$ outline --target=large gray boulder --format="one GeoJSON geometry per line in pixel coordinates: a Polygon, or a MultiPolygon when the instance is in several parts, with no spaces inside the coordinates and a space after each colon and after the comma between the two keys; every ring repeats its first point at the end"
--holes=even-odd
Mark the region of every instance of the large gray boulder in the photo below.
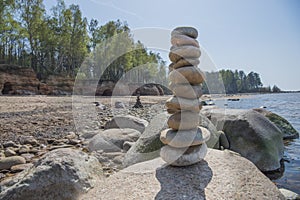
{"type": "Polygon", "coordinates": [[[145,120],[134,116],[128,115],[124,116],[116,116],[114,117],[109,121],[105,124],[104,129],[121,128],[129,128],[137,130],[142,133],[148,125],[148,122],[145,120]]]}
{"type": "Polygon", "coordinates": [[[266,110],[266,109],[259,108],[254,110],[260,113],[266,117],[272,122],[281,130],[283,139],[294,139],[299,138],[299,134],[289,122],[284,118],[276,114],[266,110]]]}
{"type": "Polygon", "coordinates": [[[209,130],[211,134],[210,137],[210,138],[206,143],[209,148],[219,149],[220,145],[220,143],[219,139],[221,134],[216,128],[213,124],[204,114],[200,113],[199,112],[200,117],[200,121],[199,125],[209,130]]]}
{"type": "Polygon", "coordinates": [[[160,158],[136,164],[125,169],[115,174],[104,180],[100,180],[96,187],[80,198],[92,200],[101,199],[122,199],[126,200],[137,199],[155,199],[159,200],[170,199],[195,199],[199,200],[210,199],[267,199],[278,200],[284,198],[274,183],[273,183],[257,169],[253,163],[233,152],[227,150],[223,151],[209,149],[205,160],[193,165],[184,167],[175,167],[169,166],[160,158]]]}
{"type": "Polygon", "coordinates": [[[123,147],[124,142],[128,141],[129,142],[133,142],[137,141],[141,134],[140,132],[134,129],[125,128],[123,129],[115,128],[113,129],[109,129],[99,133],[92,138],[90,140],[88,146],[90,152],[95,151],[102,150],[105,152],[113,152],[120,151],[123,147]]]}
{"type": "Polygon", "coordinates": [[[168,114],[166,113],[161,113],[152,119],[150,123],[140,137],[136,142],[129,150],[126,154],[123,163],[124,166],[128,166],[136,163],[141,162],[155,158],[159,156],[160,148],[165,145],[160,141],[160,132],[165,129],[168,128],[167,124],[168,114]]]}
{"type": "MultiPolygon", "coordinates": [[[[168,128],[167,121],[170,115],[166,112],[158,115],[152,119],[150,123],[137,141],[129,150],[126,154],[123,163],[124,166],[129,166],[134,164],[140,162],[146,161],[154,158],[159,157],[160,149],[164,144],[160,140],[160,135],[161,131],[168,128]]],[[[209,148],[219,148],[219,138],[220,134],[211,122],[204,115],[200,113],[200,123],[199,125],[204,127],[208,129],[211,134],[210,139],[206,143],[209,148]]]]}
{"type": "Polygon", "coordinates": [[[81,194],[86,192],[94,186],[96,181],[102,174],[102,169],[97,159],[79,150],[64,148],[66,149],[60,149],[54,150],[46,154],[40,159],[36,165],[20,173],[16,176],[1,182],[0,192],[0,199],[5,200],[21,200],[26,199],[31,200],[50,199],[48,200],[57,199],[77,199],[81,194]]]}
{"type": "Polygon", "coordinates": [[[104,139],[102,135],[98,134],[97,134],[89,140],[88,146],[88,150],[91,152],[96,151],[113,152],[118,152],[122,149],[112,143],[104,139]]]}
{"type": "Polygon", "coordinates": [[[272,171],[280,168],[280,161],[283,157],[283,153],[284,149],[281,131],[270,121],[265,117],[259,113],[253,110],[226,109],[224,113],[224,109],[213,109],[208,113],[206,113],[216,127],[220,130],[224,131],[229,142],[230,147],[228,148],[231,150],[240,153],[244,157],[248,159],[254,163],[261,171],[272,171]]]}

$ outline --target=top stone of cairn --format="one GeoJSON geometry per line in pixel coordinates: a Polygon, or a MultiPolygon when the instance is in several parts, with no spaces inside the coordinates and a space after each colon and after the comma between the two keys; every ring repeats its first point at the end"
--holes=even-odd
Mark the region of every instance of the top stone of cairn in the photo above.
{"type": "Polygon", "coordinates": [[[186,35],[195,39],[198,37],[198,32],[195,28],[191,27],[179,27],[175,28],[171,33],[171,36],[178,35],[186,35]]]}

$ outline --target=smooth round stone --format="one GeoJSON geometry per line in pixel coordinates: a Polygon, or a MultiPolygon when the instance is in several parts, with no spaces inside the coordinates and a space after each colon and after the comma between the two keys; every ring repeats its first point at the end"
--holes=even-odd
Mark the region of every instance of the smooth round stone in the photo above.
{"type": "Polygon", "coordinates": [[[169,53],[169,59],[174,63],[178,62],[181,58],[182,60],[182,57],[180,55],[176,54],[171,51],[169,53]]]}
{"type": "Polygon", "coordinates": [[[26,162],[26,161],[23,157],[19,156],[12,156],[10,157],[2,158],[0,161],[0,170],[6,169],[10,169],[12,166],[20,164],[25,164],[26,162]]]}
{"type": "Polygon", "coordinates": [[[203,160],[207,153],[207,146],[204,142],[204,144],[190,147],[188,148],[175,148],[168,145],[165,146],[161,148],[160,155],[163,160],[167,163],[173,166],[186,166],[194,164],[203,160]]]}
{"type": "Polygon", "coordinates": [[[174,96],[166,100],[166,104],[167,109],[178,111],[182,110],[186,110],[194,112],[198,112],[201,110],[202,106],[202,105],[199,99],[189,99],[177,97],[174,96]]]}
{"type": "Polygon", "coordinates": [[[192,66],[187,66],[189,67],[184,67],[173,70],[170,72],[168,77],[169,77],[170,82],[174,83],[175,84],[186,84],[188,83],[193,85],[200,84],[204,82],[204,75],[199,68],[192,66]]]}
{"type": "Polygon", "coordinates": [[[15,142],[11,141],[6,141],[8,142],[3,143],[3,147],[8,148],[6,147],[11,147],[18,148],[19,147],[15,142]]]}
{"type": "Polygon", "coordinates": [[[202,144],[209,140],[210,136],[210,133],[206,128],[202,127],[197,127],[199,128],[188,130],[183,130],[175,131],[171,129],[166,129],[161,132],[160,139],[163,143],[173,147],[180,148],[198,145],[202,144]]]}
{"type": "Polygon", "coordinates": [[[19,155],[24,158],[26,161],[26,162],[30,162],[35,156],[34,154],[26,153],[19,155]]]}
{"type": "Polygon", "coordinates": [[[4,152],[4,153],[6,157],[15,156],[16,154],[17,153],[13,150],[9,148],[7,148],[4,152]]]}
{"type": "Polygon", "coordinates": [[[171,33],[171,36],[178,35],[185,35],[191,37],[195,39],[198,37],[198,32],[195,28],[191,27],[179,27],[175,28],[171,33]]]}
{"type": "Polygon", "coordinates": [[[195,85],[193,86],[189,84],[172,84],[171,83],[170,88],[173,92],[174,95],[178,97],[186,98],[191,99],[197,99],[201,97],[203,93],[202,92],[201,85],[195,85]]]}
{"type": "Polygon", "coordinates": [[[172,46],[170,50],[170,51],[175,54],[180,56],[182,58],[186,58],[184,59],[191,58],[199,58],[201,56],[201,52],[199,48],[197,47],[192,46],[188,45],[184,46],[178,46],[180,47],[172,46]]]}
{"type": "Polygon", "coordinates": [[[168,68],[169,69],[169,73],[174,70],[173,65],[174,67],[174,63],[171,63],[168,68]]]}
{"type": "Polygon", "coordinates": [[[167,108],[167,113],[172,114],[176,114],[174,113],[180,112],[180,110],[168,109],[167,108]]]}
{"type": "Polygon", "coordinates": [[[35,166],[31,163],[26,163],[24,164],[20,164],[12,166],[11,169],[12,172],[19,172],[32,167],[35,166]]]}
{"type": "Polygon", "coordinates": [[[199,48],[199,44],[198,41],[190,37],[185,35],[177,34],[178,35],[173,35],[171,38],[171,44],[174,46],[180,46],[189,45],[194,46],[199,48]]]}
{"type": "Polygon", "coordinates": [[[168,127],[173,129],[174,130],[185,130],[194,129],[199,125],[200,119],[199,113],[192,112],[188,111],[181,111],[183,112],[178,112],[170,116],[167,121],[168,127]]]}
{"type": "Polygon", "coordinates": [[[38,142],[35,138],[31,136],[28,136],[21,139],[23,140],[22,143],[25,144],[29,144],[34,146],[38,144],[38,142]]]}
{"type": "Polygon", "coordinates": [[[175,69],[187,66],[196,66],[200,64],[200,60],[198,58],[196,59],[181,59],[176,62],[177,63],[172,63],[168,66],[171,67],[174,69],[175,69]]]}

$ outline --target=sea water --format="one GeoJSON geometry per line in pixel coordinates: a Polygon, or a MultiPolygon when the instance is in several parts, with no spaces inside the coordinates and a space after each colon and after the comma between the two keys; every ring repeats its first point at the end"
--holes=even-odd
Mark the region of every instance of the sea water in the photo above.
{"type": "MultiPolygon", "coordinates": [[[[249,98],[242,98],[238,101],[229,101],[225,103],[227,103],[226,108],[247,109],[257,108],[262,107],[266,107],[265,109],[281,116],[288,120],[296,130],[300,133],[300,93],[280,93],[278,94],[249,95],[249,98]]],[[[285,169],[282,177],[276,180],[273,180],[279,188],[285,188],[300,194],[300,139],[292,139],[294,140],[285,141],[284,158],[284,165],[285,169]]]]}

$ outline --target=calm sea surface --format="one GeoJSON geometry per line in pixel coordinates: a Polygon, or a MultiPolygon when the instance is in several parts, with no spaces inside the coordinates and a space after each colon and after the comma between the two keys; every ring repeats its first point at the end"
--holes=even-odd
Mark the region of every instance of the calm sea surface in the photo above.
{"type": "MultiPolygon", "coordinates": [[[[300,93],[285,93],[283,94],[274,94],[254,95],[249,98],[244,98],[239,101],[228,101],[227,109],[228,108],[246,109],[257,108],[264,106],[268,110],[277,114],[283,117],[289,121],[296,130],[300,133],[300,93]]],[[[283,176],[275,181],[279,188],[285,188],[300,194],[300,139],[295,139],[285,143],[285,149],[284,158],[286,161],[284,162],[285,170],[283,176]]]]}

